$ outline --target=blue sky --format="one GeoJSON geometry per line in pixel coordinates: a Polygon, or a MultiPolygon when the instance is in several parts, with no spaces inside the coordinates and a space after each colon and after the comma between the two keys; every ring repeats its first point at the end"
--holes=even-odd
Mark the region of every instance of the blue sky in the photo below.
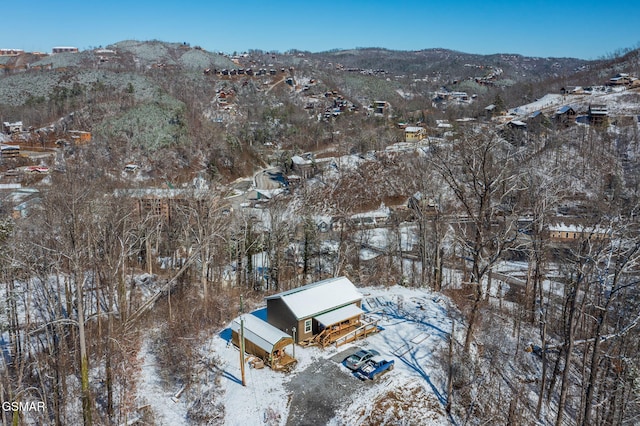
{"type": "Polygon", "coordinates": [[[240,52],[250,49],[284,51],[295,49],[317,52],[336,48],[379,47],[400,50],[443,48],[478,54],[513,53],[531,56],[597,59],[623,48],[640,47],[640,11],[629,2],[621,2],[619,7],[607,2],[587,0],[580,2],[533,0],[525,2],[511,1],[391,1],[387,0],[297,1],[278,0],[268,1],[247,0],[153,1],[142,0],[72,1],[22,0],[11,3],[11,25],[6,21],[0,28],[0,48],[21,48],[28,51],[50,51],[53,46],[74,46],[84,49],[106,45],[128,39],[185,42],[213,51],[240,52]]]}

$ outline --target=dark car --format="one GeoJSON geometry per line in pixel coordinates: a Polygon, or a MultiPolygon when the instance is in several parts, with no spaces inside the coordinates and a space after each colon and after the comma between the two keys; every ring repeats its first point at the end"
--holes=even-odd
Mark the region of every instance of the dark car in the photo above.
{"type": "Polygon", "coordinates": [[[378,351],[372,349],[368,350],[360,350],[344,359],[343,364],[348,368],[355,371],[367,361],[376,356],[380,355],[378,351]]]}

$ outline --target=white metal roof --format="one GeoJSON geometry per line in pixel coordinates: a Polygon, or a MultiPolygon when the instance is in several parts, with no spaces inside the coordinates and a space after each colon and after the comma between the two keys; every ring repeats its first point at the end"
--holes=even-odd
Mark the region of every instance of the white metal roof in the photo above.
{"type": "Polygon", "coordinates": [[[409,126],[405,128],[405,133],[416,133],[426,130],[422,127],[416,126],[409,126]]]}
{"type": "Polygon", "coordinates": [[[338,277],[325,280],[314,283],[292,290],[274,295],[266,298],[267,300],[280,298],[286,304],[297,319],[307,318],[325,313],[348,304],[361,300],[362,296],[351,281],[345,277],[338,277]]]}
{"type": "Polygon", "coordinates": [[[293,343],[292,337],[263,320],[251,314],[246,314],[234,320],[231,325],[232,330],[239,334],[240,332],[240,319],[244,320],[243,328],[245,338],[267,352],[272,353],[274,345],[284,339],[289,339],[293,343]]]}
{"type": "Polygon", "coordinates": [[[291,158],[291,159],[293,163],[299,165],[310,164],[314,163],[310,160],[308,160],[300,156],[296,155],[291,158]]]}
{"type": "Polygon", "coordinates": [[[348,319],[361,315],[364,311],[355,304],[351,304],[341,308],[316,316],[315,319],[322,324],[326,326],[329,326],[333,324],[339,323],[348,319]]]}
{"type": "Polygon", "coordinates": [[[549,224],[548,230],[554,232],[577,232],[584,233],[601,234],[605,234],[609,232],[609,230],[598,225],[574,224],[567,224],[560,222],[560,223],[549,224]]]}

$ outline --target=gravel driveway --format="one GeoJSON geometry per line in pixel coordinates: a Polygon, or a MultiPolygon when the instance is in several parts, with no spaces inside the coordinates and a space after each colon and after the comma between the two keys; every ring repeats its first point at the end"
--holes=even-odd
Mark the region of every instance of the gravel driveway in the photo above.
{"type": "Polygon", "coordinates": [[[335,415],[336,410],[351,403],[353,396],[363,387],[372,384],[368,382],[363,382],[347,372],[339,365],[344,358],[361,348],[351,348],[326,359],[321,359],[302,371],[298,372],[294,378],[284,385],[292,396],[287,426],[318,426],[327,424],[335,415]]]}

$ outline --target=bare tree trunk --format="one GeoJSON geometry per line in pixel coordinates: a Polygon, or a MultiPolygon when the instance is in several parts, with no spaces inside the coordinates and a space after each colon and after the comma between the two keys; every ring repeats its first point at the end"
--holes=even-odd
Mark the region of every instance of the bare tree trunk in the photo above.
{"type": "Polygon", "coordinates": [[[451,333],[449,337],[448,364],[448,368],[447,391],[447,397],[446,410],[447,414],[451,415],[452,402],[453,382],[453,347],[455,328],[455,323],[456,322],[452,321],[452,326],[451,333]]]}
{"type": "Polygon", "coordinates": [[[465,338],[464,349],[467,354],[470,349],[471,343],[473,340],[473,335],[476,324],[479,314],[480,306],[482,302],[481,295],[477,294],[473,304],[472,309],[470,314],[469,321],[465,338]]]}
{"type": "Polygon", "coordinates": [[[84,305],[83,301],[84,293],[82,288],[84,283],[79,280],[77,274],[75,278],[76,284],[76,291],[78,319],[78,328],[80,348],[81,378],[83,416],[84,426],[92,426],[91,397],[89,383],[89,366],[85,332],[84,305]]]}
{"type": "Polygon", "coordinates": [[[546,323],[546,310],[541,316],[541,347],[542,369],[539,392],[538,399],[536,407],[536,418],[540,420],[540,416],[542,405],[544,398],[544,393],[546,384],[547,376],[547,366],[548,364],[546,350],[547,352],[546,343],[546,332],[547,328],[546,323]]]}
{"type": "Polygon", "coordinates": [[[568,303],[568,317],[565,324],[565,342],[563,347],[564,357],[564,366],[562,374],[561,388],[558,405],[558,409],[555,426],[561,426],[564,418],[567,395],[569,384],[569,376],[572,363],[572,355],[574,343],[574,321],[577,309],[576,304],[577,295],[579,288],[581,276],[576,281],[572,283],[572,287],[570,291],[568,303]]]}

